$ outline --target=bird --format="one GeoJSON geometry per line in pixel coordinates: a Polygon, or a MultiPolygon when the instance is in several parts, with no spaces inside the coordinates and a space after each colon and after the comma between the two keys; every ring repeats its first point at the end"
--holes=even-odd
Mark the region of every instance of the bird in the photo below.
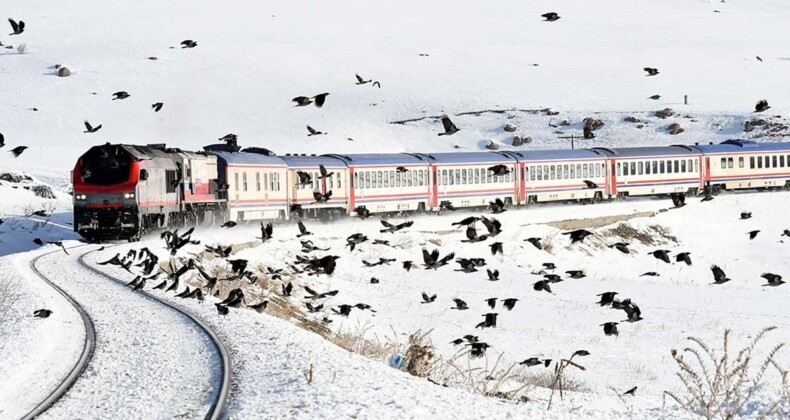
{"type": "Polygon", "coordinates": [[[333,312],[337,314],[346,317],[350,316],[350,312],[353,307],[352,305],[344,304],[338,306],[338,309],[332,308],[331,308],[333,312]]]}
{"type": "Polygon", "coordinates": [[[298,222],[298,228],[300,232],[301,233],[297,234],[297,237],[300,237],[310,235],[313,233],[308,231],[307,230],[304,224],[300,219],[298,222]]]}
{"type": "Polygon", "coordinates": [[[411,269],[412,268],[416,266],[412,261],[403,261],[402,266],[408,273],[411,269]]]}
{"type": "Polygon", "coordinates": [[[53,244],[62,248],[64,252],[68,255],[69,255],[62,241],[48,241],[49,244],[53,244]]]}
{"type": "Polygon", "coordinates": [[[431,303],[435,301],[437,297],[436,293],[430,296],[425,292],[422,292],[422,296],[423,300],[421,303],[431,303]]]}
{"type": "Polygon", "coordinates": [[[44,245],[43,244],[43,241],[39,238],[35,238],[34,237],[33,242],[36,244],[40,246],[44,245]]]}
{"type": "Polygon", "coordinates": [[[248,306],[248,308],[252,309],[259,313],[260,313],[264,312],[268,305],[269,301],[265,300],[257,304],[251,305],[248,306]]]}
{"type": "Polygon", "coordinates": [[[666,250],[657,250],[649,253],[648,254],[648,255],[652,255],[657,259],[664,261],[666,263],[671,263],[668,253],[669,254],[670,251],[666,250]]]}
{"type": "Polygon", "coordinates": [[[477,325],[475,328],[496,328],[497,324],[497,319],[498,313],[487,313],[482,315],[485,317],[485,320],[477,325]]]}
{"type": "Polygon", "coordinates": [[[290,297],[292,293],[293,288],[293,284],[290,282],[286,284],[284,282],[282,285],[282,292],[283,296],[288,297],[290,297]]]}
{"type": "Polygon", "coordinates": [[[11,18],[7,18],[11,26],[13,31],[10,35],[18,35],[24,32],[25,28],[25,22],[20,20],[21,21],[17,22],[11,18]]]}
{"type": "Polygon", "coordinates": [[[443,125],[444,129],[444,133],[439,133],[438,136],[451,135],[455,134],[457,132],[461,130],[456,127],[456,126],[450,119],[449,117],[445,115],[446,116],[442,116],[441,121],[443,125]]]}
{"type": "Polygon", "coordinates": [[[347,244],[345,245],[350,247],[350,251],[354,250],[356,246],[368,240],[368,237],[364,235],[361,233],[355,233],[346,238],[347,244]]]}
{"type": "Polygon", "coordinates": [[[499,270],[494,270],[486,269],[489,282],[490,281],[498,281],[499,279],[499,270]]]}
{"type": "Polygon", "coordinates": [[[296,173],[298,178],[299,178],[298,185],[304,186],[313,184],[312,183],[312,175],[309,173],[301,171],[297,171],[296,173]]]}
{"type": "Polygon", "coordinates": [[[549,12],[541,15],[545,20],[543,21],[554,22],[561,18],[557,13],[553,12],[549,12]]]}
{"type": "Polygon", "coordinates": [[[317,108],[321,108],[324,104],[326,99],[326,97],[330,94],[325,92],[317,95],[311,98],[314,100],[314,104],[317,108]]]}
{"type": "Polygon", "coordinates": [[[763,60],[760,56],[756,56],[756,59],[761,62],[763,62],[763,60]]]}
{"type": "Polygon", "coordinates": [[[760,231],[761,230],[754,230],[746,233],[749,235],[749,239],[752,240],[757,236],[760,231]]]}
{"type": "Polygon", "coordinates": [[[409,170],[405,167],[403,166],[399,166],[396,168],[396,172],[399,173],[405,173],[409,170]]]}
{"type": "Polygon", "coordinates": [[[162,108],[164,104],[162,102],[158,102],[151,105],[151,106],[154,111],[155,112],[159,112],[162,108]]]}
{"type": "Polygon", "coordinates": [[[309,125],[306,125],[306,127],[308,131],[309,132],[308,137],[311,136],[320,135],[324,135],[329,134],[324,132],[316,130],[309,125]]]}
{"type": "Polygon", "coordinates": [[[450,225],[457,226],[468,226],[474,224],[475,222],[480,220],[480,217],[470,216],[458,222],[455,222],[450,225]]]}
{"type": "Polygon", "coordinates": [[[625,254],[629,254],[630,250],[628,249],[629,243],[627,243],[619,242],[608,246],[610,247],[608,248],[614,248],[621,252],[625,254]]]}
{"type": "Polygon", "coordinates": [[[17,146],[9,151],[14,157],[15,158],[19,157],[28,147],[26,146],[17,146]]]}
{"type": "Polygon", "coordinates": [[[692,263],[689,252],[683,252],[676,254],[676,262],[685,262],[688,266],[692,265],[692,263]]]}
{"type": "Polygon", "coordinates": [[[519,299],[515,298],[505,298],[507,299],[502,299],[503,305],[508,311],[513,310],[514,307],[516,303],[519,299]]]}
{"type": "Polygon", "coordinates": [[[636,386],[634,386],[634,387],[623,393],[623,395],[628,395],[635,396],[635,393],[638,387],[636,386]]]}
{"type": "Polygon", "coordinates": [[[570,278],[577,279],[583,278],[587,276],[586,275],[583,270],[569,270],[571,271],[566,271],[566,274],[568,274],[570,278]]]}
{"type": "Polygon", "coordinates": [[[440,203],[440,210],[456,211],[457,209],[453,206],[451,202],[447,201],[444,201],[440,203]]]}
{"type": "Polygon", "coordinates": [[[217,308],[218,314],[223,316],[228,314],[229,312],[229,310],[227,306],[224,306],[218,303],[215,303],[215,307],[217,308]]]}
{"type": "Polygon", "coordinates": [[[598,185],[595,183],[589,180],[585,180],[583,181],[588,189],[594,189],[598,188],[598,185]]]}
{"type": "Polygon", "coordinates": [[[769,273],[764,273],[760,276],[768,281],[768,283],[763,285],[764,286],[770,286],[775,287],[785,283],[786,282],[782,280],[782,276],[780,275],[769,273]]]}
{"type": "Polygon", "coordinates": [[[742,220],[750,219],[752,217],[752,213],[750,212],[741,212],[740,217],[741,221],[742,220]]]}
{"type": "Polygon", "coordinates": [[[786,236],[790,237],[790,229],[784,229],[782,234],[779,236],[786,236]]]}
{"type": "Polygon", "coordinates": [[[39,318],[48,318],[53,312],[53,311],[46,309],[39,309],[34,311],[34,317],[39,318]]]}
{"type": "Polygon", "coordinates": [[[320,163],[319,168],[319,172],[320,174],[319,179],[325,179],[330,177],[335,173],[333,172],[328,172],[326,168],[322,165],[320,163]]]}
{"type": "Polygon", "coordinates": [[[385,228],[380,230],[380,233],[393,233],[412,226],[414,222],[413,221],[409,221],[396,225],[390,223],[385,220],[381,219],[380,222],[385,228]]]}
{"type": "Polygon", "coordinates": [[[98,130],[102,128],[102,126],[101,124],[95,127],[93,127],[87,120],[83,122],[86,128],[86,132],[85,130],[84,133],[94,133],[98,131],[98,130]]]}
{"type": "Polygon", "coordinates": [[[489,298],[484,300],[491,309],[495,309],[497,298],[489,298]]]}
{"type": "Polygon", "coordinates": [[[360,206],[354,209],[354,211],[359,218],[364,220],[370,216],[370,212],[367,208],[360,206]]]}
{"type": "Polygon", "coordinates": [[[131,96],[130,95],[128,92],[124,91],[120,91],[113,93],[113,99],[111,100],[122,100],[127,98],[131,96]]]}
{"type": "Polygon", "coordinates": [[[423,260],[425,264],[425,269],[437,269],[448,264],[455,256],[454,252],[449,253],[444,257],[440,259],[440,254],[438,249],[433,250],[430,254],[424,247],[422,250],[423,260]]]}
{"type": "Polygon", "coordinates": [[[379,81],[374,81],[372,85],[374,87],[376,87],[380,89],[381,87],[381,85],[379,81]]]}
{"type": "Polygon", "coordinates": [[[619,293],[615,292],[606,292],[604,293],[596,295],[601,297],[600,301],[595,303],[601,304],[599,305],[601,306],[605,306],[610,305],[614,302],[615,296],[619,293]]]}
{"type": "Polygon", "coordinates": [[[591,353],[589,351],[585,350],[578,350],[573,353],[573,356],[589,356],[591,353]]]}
{"type": "Polygon", "coordinates": [[[541,243],[541,238],[533,237],[531,238],[525,239],[525,241],[531,243],[533,246],[539,250],[543,250],[543,247],[541,243]]]}
{"type": "Polygon", "coordinates": [[[332,191],[330,190],[323,194],[318,191],[313,191],[313,196],[315,201],[310,204],[323,203],[327,203],[330,199],[332,195],[332,191]]]}
{"type": "Polygon", "coordinates": [[[454,301],[456,306],[455,307],[451,307],[451,309],[461,310],[465,310],[469,309],[467,303],[461,299],[455,298],[452,300],[454,301]]]}
{"type": "Polygon", "coordinates": [[[593,233],[584,229],[580,229],[569,232],[563,232],[562,235],[569,235],[573,243],[581,242],[587,237],[592,235],[593,233]]]}
{"type": "Polygon", "coordinates": [[[732,279],[727,278],[725,273],[720,267],[716,265],[713,265],[710,267],[714,277],[714,284],[722,284],[727,282],[731,280],[732,279]]]}
{"type": "Polygon", "coordinates": [[[197,46],[198,45],[195,41],[187,39],[187,40],[182,41],[180,44],[182,47],[182,49],[189,48],[193,48],[197,46]]]}
{"type": "Polygon", "coordinates": [[[759,101],[758,101],[756,105],[755,106],[755,111],[753,112],[757,113],[762,112],[772,107],[769,106],[769,105],[767,100],[763,99],[759,101]]]}
{"type": "Polygon", "coordinates": [[[364,80],[359,74],[355,74],[355,76],[357,80],[356,85],[363,85],[371,82],[373,80],[364,80]]]}
{"type": "Polygon", "coordinates": [[[521,365],[526,365],[527,367],[531,367],[540,365],[544,365],[545,367],[549,367],[551,360],[551,359],[540,360],[539,358],[535,357],[531,357],[519,363],[521,365]]]}
{"type": "Polygon", "coordinates": [[[549,293],[553,293],[549,285],[549,281],[545,280],[541,280],[533,284],[533,289],[536,291],[545,291],[549,293]]]}
{"type": "Polygon", "coordinates": [[[655,272],[649,271],[651,272],[647,272],[640,275],[640,277],[645,276],[659,276],[659,274],[655,272]]]}
{"type": "Polygon", "coordinates": [[[544,274],[544,277],[547,282],[552,283],[558,283],[563,281],[561,277],[559,275],[555,274],[544,274]]]}
{"type": "Polygon", "coordinates": [[[236,146],[238,137],[235,133],[229,133],[217,139],[223,142],[230,146],[236,146]]]}
{"type": "Polygon", "coordinates": [[[712,195],[708,194],[706,194],[701,200],[701,202],[711,201],[715,198],[712,195]]]}
{"type": "Polygon", "coordinates": [[[492,256],[498,254],[496,253],[503,254],[503,243],[501,242],[495,242],[490,245],[491,252],[492,256]]]}
{"type": "Polygon", "coordinates": [[[504,202],[500,198],[496,198],[494,202],[489,202],[489,207],[494,214],[498,214],[506,211],[504,202]]]}
{"type": "Polygon", "coordinates": [[[660,95],[656,94],[657,95],[653,95],[649,97],[647,98],[653,100],[658,100],[662,97],[660,95]]]}
{"type": "Polygon", "coordinates": [[[545,269],[549,270],[553,270],[556,269],[556,265],[554,263],[548,262],[544,262],[546,263],[542,263],[542,265],[545,269]]]}
{"type": "Polygon", "coordinates": [[[221,228],[232,228],[238,225],[237,224],[237,223],[233,221],[227,221],[221,225],[221,228]]]}
{"type": "Polygon", "coordinates": [[[5,144],[5,138],[3,134],[1,132],[0,135],[0,148],[2,148],[5,144]]]}
{"type": "Polygon", "coordinates": [[[509,168],[505,165],[500,164],[488,168],[488,169],[492,174],[492,176],[504,176],[511,172],[509,168]]]}
{"type": "Polygon", "coordinates": [[[312,104],[312,100],[308,97],[304,96],[298,96],[292,99],[293,100],[291,101],[296,103],[295,107],[299,107],[306,106],[312,104]]]}
{"type": "Polygon", "coordinates": [[[604,327],[604,333],[606,336],[619,335],[619,333],[617,327],[618,323],[616,322],[606,322],[606,323],[599,325],[604,327]]]}
{"type": "Polygon", "coordinates": [[[659,72],[657,68],[644,67],[643,70],[648,73],[647,76],[654,76],[658,74],[659,72]]]}
{"type": "Polygon", "coordinates": [[[487,343],[481,342],[474,342],[467,344],[471,347],[470,354],[471,358],[480,358],[486,353],[486,349],[490,347],[487,343]]]}
{"type": "Polygon", "coordinates": [[[633,303],[630,299],[626,299],[622,302],[613,302],[612,307],[616,309],[620,309],[625,311],[627,316],[626,322],[637,322],[643,319],[641,316],[641,311],[637,305],[633,303]],[[617,307],[615,307],[614,303],[617,303],[617,307]]]}

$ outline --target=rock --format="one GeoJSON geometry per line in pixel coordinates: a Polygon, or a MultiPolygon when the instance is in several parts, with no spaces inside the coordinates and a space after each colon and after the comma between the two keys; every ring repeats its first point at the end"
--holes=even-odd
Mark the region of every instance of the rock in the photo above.
{"type": "Polygon", "coordinates": [[[532,137],[528,136],[524,136],[523,138],[522,136],[522,142],[524,145],[529,144],[532,142],[532,137]]]}
{"type": "Polygon", "coordinates": [[[584,128],[585,130],[589,129],[590,131],[594,131],[604,126],[604,124],[601,120],[590,117],[583,119],[584,124],[584,128]]]}
{"type": "Polygon", "coordinates": [[[523,141],[521,137],[517,135],[512,138],[512,146],[517,146],[515,147],[521,146],[523,145],[523,141]]]}
{"type": "Polygon", "coordinates": [[[658,111],[655,112],[655,116],[661,118],[661,119],[665,119],[674,115],[674,111],[670,108],[665,108],[664,110],[658,111]]]}
{"type": "Polygon", "coordinates": [[[497,150],[499,149],[499,145],[493,141],[492,140],[488,140],[488,142],[485,147],[489,150],[497,150]]]}
{"type": "Polygon", "coordinates": [[[679,123],[674,123],[667,127],[668,132],[672,135],[676,135],[681,133],[685,131],[679,123]]]}
{"type": "Polygon", "coordinates": [[[547,110],[546,111],[546,115],[551,116],[555,116],[559,114],[559,111],[554,110],[550,109],[549,109],[547,110]]]}
{"type": "Polygon", "coordinates": [[[760,126],[768,124],[768,121],[764,119],[760,118],[761,119],[755,119],[750,121],[750,123],[754,126],[760,126]]]}
{"type": "Polygon", "coordinates": [[[46,185],[36,185],[31,188],[31,190],[36,196],[41,197],[47,199],[55,199],[56,197],[54,193],[50,187],[46,185]]]}
{"type": "Polygon", "coordinates": [[[19,183],[25,181],[32,181],[33,179],[29,176],[10,173],[0,173],[0,180],[1,180],[13,183],[19,183]]]}
{"type": "Polygon", "coordinates": [[[754,127],[752,122],[747,120],[744,124],[744,132],[748,132],[746,133],[753,131],[754,127]]]}
{"type": "Polygon", "coordinates": [[[66,67],[61,67],[58,69],[57,76],[60,77],[67,77],[71,75],[72,74],[70,70],[66,67]]]}
{"type": "Polygon", "coordinates": [[[644,124],[637,124],[636,127],[637,129],[641,129],[644,128],[644,124]]]}
{"type": "Polygon", "coordinates": [[[514,124],[510,123],[507,123],[504,127],[504,131],[507,132],[513,132],[517,130],[517,128],[514,124]]]}
{"type": "Polygon", "coordinates": [[[641,121],[637,118],[633,116],[628,116],[624,118],[624,122],[637,123],[641,121]]]}
{"type": "Polygon", "coordinates": [[[571,124],[570,120],[566,119],[563,119],[560,123],[559,125],[562,126],[567,126],[571,124]]]}

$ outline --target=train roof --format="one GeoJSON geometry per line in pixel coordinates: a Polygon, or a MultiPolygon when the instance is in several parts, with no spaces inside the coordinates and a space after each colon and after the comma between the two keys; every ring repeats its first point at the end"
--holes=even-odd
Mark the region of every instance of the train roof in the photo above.
{"type": "Polygon", "coordinates": [[[567,149],[565,150],[534,150],[517,152],[518,159],[521,161],[536,161],[555,160],[578,159],[589,159],[604,158],[607,156],[604,152],[594,149],[567,149]]]}
{"type": "Polygon", "coordinates": [[[217,157],[224,165],[244,165],[277,166],[286,166],[286,163],[278,157],[255,153],[247,153],[241,152],[233,153],[225,151],[210,150],[205,153],[217,156],[217,157]]]}
{"type": "Polygon", "coordinates": [[[750,140],[728,140],[719,144],[699,145],[693,146],[705,154],[730,153],[748,153],[771,152],[783,152],[790,151],[790,143],[782,142],[757,142],[750,140]]]}
{"type": "Polygon", "coordinates": [[[328,155],[342,159],[350,166],[355,166],[406,165],[427,164],[431,161],[426,155],[417,153],[391,153],[377,154],[369,153],[367,154],[358,154],[328,155]]]}
{"type": "Polygon", "coordinates": [[[512,152],[498,152],[490,151],[488,152],[445,152],[418,154],[428,159],[428,162],[435,164],[491,163],[511,163],[517,161],[512,152]]]}
{"type": "Polygon", "coordinates": [[[693,146],[681,145],[672,145],[670,146],[631,147],[629,148],[593,148],[593,150],[604,152],[610,156],[627,158],[632,157],[646,157],[669,156],[683,156],[699,154],[699,151],[695,150],[693,146]]]}
{"type": "Polygon", "coordinates": [[[146,146],[140,145],[118,144],[110,144],[108,143],[104,145],[96,145],[90,149],[99,149],[107,147],[116,147],[128,152],[135,161],[147,160],[153,157],[169,158],[168,154],[161,148],[156,145],[150,145],[146,146]]]}
{"type": "Polygon", "coordinates": [[[287,165],[289,167],[317,167],[322,164],[326,167],[347,167],[345,160],[339,157],[339,155],[291,155],[287,154],[282,156],[278,156],[278,158],[283,160],[287,165]]]}

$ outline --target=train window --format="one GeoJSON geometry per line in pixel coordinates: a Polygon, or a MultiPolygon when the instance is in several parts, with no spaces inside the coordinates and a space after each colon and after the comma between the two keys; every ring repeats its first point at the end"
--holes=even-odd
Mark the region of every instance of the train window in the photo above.
{"type": "Polygon", "coordinates": [[[390,171],[389,176],[389,183],[390,187],[394,187],[395,185],[395,171],[390,171]]]}
{"type": "Polygon", "coordinates": [[[537,166],[533,168],[535,173],[536,173],[537,180],[540,181],[543,179],[542,174],[541,166],[537,166]]]}
{"type": "Polygon", "coordinates": [[[255,173],[256,177],[256,191],[260,191],[261,189],[261,183],[260,176],[260,172],[257,172],[255,173]]]}
{"type": "Polygon", "coordinates": [[[721,157],[723,158],[721,158],[720,168],[726,168],[726,158],[721,157]]]}
{"type": "Polygon", "coordinates": [[[673,173],[673,170],[672,161],[668,160],[666,161],[667,165],[667,173],[673,173]]]}
{"type": "Polygon", "coordinates": [[[779,166],[781,167],[785,167],[785,157],[786,156],[782,155],[780,156],[779,157],[779,166]]]}
{"type": "Polygon", "coordinates": [[[370,172],[365,171],[363,174],[365,182],[364,181],[365,187],[365,189],[367,189],[371,188],[370,177],[370,172]]]}
{"type": "Polygon", "coordinates": [[[680,172],[685,173],[687,172],[686,160],[681,160],[680,163],[680,172]]]}
{"type": "Polygon", "coordinates": [[[279,173],[273,173],[272,175],[275,181],[274,186],[275,187],[274,190],[276,191],[280,191],[280,184],[279,173]]]}
{"type": "Polygon", "coordinates": [[[419,186],[423,186],[425,185],[424,178],[424,170],[419,170],[418,173],[418,184],[419,186]]]}
{"type": "Polygon", "coordinates": [[[575,169],[575,165],[571,164],[570,166],[569,164],[569,179],[574,179],[576,178],[575,169]]]}
{"type": "Polygon", "coordinates": [[[753,157],[750,157],[750,169],[754,169],[755,167],[755,157],[751,156],[753,157]]]}
{"type": "Polygon", "coordinates": [[[772,157],[772,165],[775,169],[777,166],[777,156],[775,155],[773,156],[772,157]]]}
{"type": "Polygon", "coordinates": [[[588,166],[587,164],[583,164],[582,167],[582,177],[584,178],[588,178],[588,166]]]}
{"type": "Polygon", "coordinates": [[[447,177],[448,183],[444,185],[455,185],[454,172],[451,168],[449,171],[448,169],[448,179],[447,177]]]}
{"type": "Polygon", "coordinates": [[[383,186],[384,188],[388,188],[390,185],[389,179],[390,177],[391,171],[385,171],[383,174],[383,186]]]}
{"type": "Polygon", "coordinates": [[[621,176],[622,174],[621,163],[617,163],[617,176],[621,176]]]}
{"type": "Polygon", "coordinates": [[[738,164],[739,168],[744,168],[744,159],[743,157],[739,157],[738,160],[738,164]]]}
{"type": "Polygon", "coordinates": [[[374,188],[382,188],[383,186],[383,176],[382,171],[378,171],[376,172],[375,173],[375,177],[376,176],[374,188]]]}
{"type": "Polygon", "coordinates": [[[461,184],[467,184],[467,171],[463,169],[461,171],[461,184]]]}
{"type": "Polygon", "coordinates": [[[673,163],[674,171],[675,173],[679,173],[679,162],[678,160],[674,160],[673,163]]]}
{"type": "Polygon", "coordinates": [[[480,168],[476,168],[473,172],[474,178],[473,177],[474,181],[471,183],[478,184],[480,183],[480,168]]]}
{"type": "Polygon", "coordinates": [[[362,189],[363,188],[359,183],[359,173],[357,172],[354,173],[353,182],[353,187],[358,189],[362,189]]]}
{"type": "Polygon", "coordinates": [[[665,163],[662,159],[662,161],[659,161],[659,171],[655,173],[661,173],[661,174],[665,173],[665,163]]]}
{"type": "Polygon", "coordinates": [[[771,166],[771,161],[769,156],[765,156],[765,166],[766,168],[770,168],[771,166]]]}
{"type": "Polygon", "coordinates": [[[629,169],[629,165],[627,162],[623,164],[623,175],[626,176],[630,175],[629,169]]]}
{"type": "Polygon", "coordinates": [[[650,174],[652,173],[651,168],[651,163],[652,162],[649,161],[645,162],[645,174],[650,174]]]}
{"type": "MultiPolygon", "coordinates": [[[[240,173],[236,172],[234,174],[235,185],[234,189],[236,190],[234,191],[239,191],[239,174],[240,173]]],[[[168,173],[170,172],[169,170],[168,173]]],[[[166,175],[168,175],[167,173],[166,175]]]]}
{"type": "Polygon", "coordinates": [[[728,168],[732,169],[733,167],[734,169],[734,159],[731,157],[729,157],[727,162],[728,164],[728,168]]]}
{"type": "Polygon", "coordinates": [[[563,168],[563,178],[566,179],[570,179],[569,166],[570,165],[564,165],[563,168]]]}
{"type": "Polygon", "coordinates": [[[461,183],[461,178],[460,174],[461,170],[460,169],[456,169],[455,172],[455,183],[456,185],[460,185],[461,183]]]}
{"type": "Polygon", "coordinates": [[[758,156],[757,159],[757,168],[759,169],[763,168],[763,161],[762,156],[758,156]]]}
{"type": "MultiPolygon", "coordinates": [[[[630,169],[631,175],[636,175],[636,162],[631,162],[630,165],[630,169]]],[[[596,165],[596,176],[600,176],[599,169],[598,165],[596,165]]]]}
{"type": "Polygon", "coordinates": [[[441,185],[447,185],[448,183],[448,181],[447,170],[442,170],[441,183],[441,185]]]}
{"type": "Polygon", "coordinates": [[[341,172],[336,172],[335,174],[336,180],[336,184],[337,188],[341,188],[341,184],[342,174],[341,172]]]}
{"type": "Polygon", "coordinates": [[[414,171],[410,171],[405,174],[405,179],[407,186],[412,186],[414,185],[413,180],[415,173],[414,171]]]}
{"type": "Polygon", "coordinates": [[[505,182],[510,182],[512,181],[512,177],[514,176],[512,172],[510,172],[505,175],[505,182]]]}

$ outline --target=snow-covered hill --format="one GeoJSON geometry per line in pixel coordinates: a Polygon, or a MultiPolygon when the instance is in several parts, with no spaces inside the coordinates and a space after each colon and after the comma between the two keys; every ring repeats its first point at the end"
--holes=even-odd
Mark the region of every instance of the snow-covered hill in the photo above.
{"type": "MultiPolygon", "coordinates": [[[[790,11],[783,0],[718,1],[672,0],[515,2],[435,1],[364,2],[356,0],[272,2],[199,0],[188,5],[149,0],[131,2],[74,0],[66,7],[57,3],[34,3],[12,0],[3,10],[8,16],[27,21],[27,30],[21,35],[0,37],[4,45],[26,44],[26,54],[0,49],[0,131],[6,135],[7,148],[22,144],[31,146],[19,159],[0,153],[0,166],[35,170],[59,170],[63,178],[79,154],[91,145],[105,142],[164,143],[194,150],[229,132],[239,134],[241,144],[269,147],[277,152],[430,151],[451,149],[455,145],[478,150],[487,138],[509,144],[513,134],[534,138],[526,148],[568,147],[549,125],[567,119],[572,125],[558,129],[567,134],[581,134],[581,119],[592,115],[606,122],[595,140],[580,142],[583,146],[686,143],[716,141],[743,136],[743,125],[758,99],[766,98],[774,106],[763,117],[788,114],[790,55],[785,38],[790,11]],[[434,119],[394,126],[391,121],[493,109],[539,110],[548,108],[560,112],[555,116],[517,111],[453,117],[461,131],[452,137],[436,137],[441,125],[434,119]],[[292,97],[309,96],[329,91],[325,107],[293,108],[292,97]],[[381,82],[381,88],[355,85],[354,73],[381,82]],[[650,116],[665,107],[673,108],[680,116],[663,120],[650,116]],[[687,132],[674,137],[666,134],[666,125],[680,122],[687,132]],[[56,76],[55,64],[67,65],[74,73],[65,79],[56,76]],[[95,134],[83,134],[85,120],[104,126],[95,134]],[[539,15],[551,10],[560,14],[561,20],[546,23],[539,15]],[[628,115],[647,121],[643,129],[621,120],[628,115]],[[306,123],[329,134],[307,138],[306,123]],[[112,102],[112,92],[127,90],[132,97],[112,102]],[[196,49],[181,49],[178,44],[187,38],[198,42],[196,49]],[[515,134],[501,131],[507,121],[519,126],[515,134]],[[642,67],[659,68],[659,75],[648,78],[642,67]],[[150,104],[164,102],[162,111],[154,114],[150,104]],[[657,102],[645,98],[660,93],[657,102]]],[[[761,127],[745,136],[765,134],[761,127]]]]}

